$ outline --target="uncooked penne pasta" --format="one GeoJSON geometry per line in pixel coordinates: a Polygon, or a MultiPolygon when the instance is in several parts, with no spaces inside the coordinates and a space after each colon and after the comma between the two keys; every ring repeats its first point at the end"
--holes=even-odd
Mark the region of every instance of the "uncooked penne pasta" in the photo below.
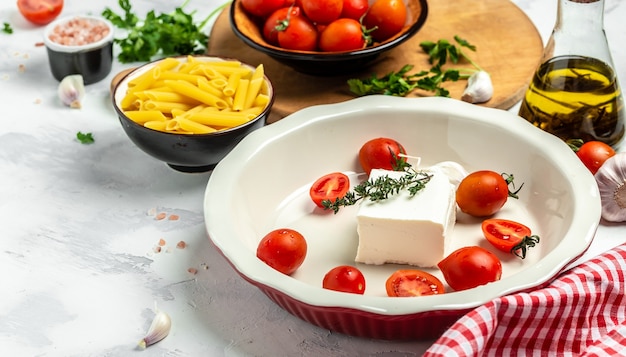
{"type": "Polygon", "coordinates": [[[270,104],[269,85],[265,78],[263,65],[252,68],[233,60],[219,61],[203,61],[189,55],[185,60],[166,58],[150,69],[134,78],[128,80],[126,92],[119,100],[120,107],[131,120],[150,129],[174,133],[193,134],[210,133],[241,125],[257,117],[270,104]]]}

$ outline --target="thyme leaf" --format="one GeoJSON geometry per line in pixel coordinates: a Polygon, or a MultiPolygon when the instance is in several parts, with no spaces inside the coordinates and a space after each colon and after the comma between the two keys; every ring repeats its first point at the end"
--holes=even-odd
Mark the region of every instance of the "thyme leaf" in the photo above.
{"type": "Polygon", "coordinates": [[[378,177],[374,179],[369,179],[356,186],[343,197],[338,198],[334,201],[328,200],[323,200],[322,205],[325,210],[333,210],[335,214],[339,211],[341,207],[354,205],[359,201],[368,197],[372,201],[379,201],[384,200],[393,195],[397,195],[402,189],[407,189],[410,196],[413,196],[425,188],[433,175],[422,171],[417,171],[409,166],[405,171],[404,175],[398,178],[393,178],[386,175],[378,177]]]}

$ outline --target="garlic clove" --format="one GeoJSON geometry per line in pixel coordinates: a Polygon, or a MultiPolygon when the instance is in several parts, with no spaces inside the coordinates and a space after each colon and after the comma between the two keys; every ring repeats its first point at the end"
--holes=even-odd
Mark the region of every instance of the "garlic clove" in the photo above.
{"type": "Polygon", "coordinates": [[[621,152],[606,160],[595,174],[595,178],[599,188],[602,206],[602,216],[606,221],[615,222],[622,222],[626,221],[626,152],[621,152]]]}
{"type": "Polygon", "coordinates": [[[171,320],[168,314],[157,309],[156,314],[146,335],[146,336],[139,341],[138,346],[143,349],[164,339],[169,334],[171,327],[171,320]]]}
{"type": "Polygon", "coordinates": [[[486,72],[481,70],[476,72],[469,77],[467,86],[465,90],[462,95],[461,100],[471,103],[481,103],[486,102],[492,98],[493,94],[493,86],[490,75],[486,72]]]}
{"type": "Polygon", "coordinates": [[[79,74],[65,76],[59,84],[57,92],[59,97],[64,105],[68,106],[71,108],[80,109],[82,105],[82,100],[85,94],[85,89],[83,77],[79,74]]]}

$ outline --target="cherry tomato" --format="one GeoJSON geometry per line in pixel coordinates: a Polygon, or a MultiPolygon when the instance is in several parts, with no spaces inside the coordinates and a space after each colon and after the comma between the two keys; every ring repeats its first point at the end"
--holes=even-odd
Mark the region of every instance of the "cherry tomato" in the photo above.
{"type": "Polygon", "coordinates": [[[305,238],[298,232],[294,230],[286,228],[281,228],[272,231],[263,237],[258,246],[257,251],[257,257],[273,268],[285,274],[289,275],[296,271],[301,265],[306,257],[307,249],[307,244],[305,238]]]}
{"type": "MultiPolygon", "coordinates": [[[[456,192],[456,201],[459,207],[463,212],[476,217],[490,216],[500,210],[507,200],[509,196],[508,182],[502,175],[492,171],[484,170],[474,172],[465,177],[460,183],[456,192]]],[[[515,193],[510,193],[515,197],[515,193]]]]}
{"type": "Polygon", "coordinates": [[[324,277],[322,285],[326,289],[343,292],[358,294],[364,294],[365,288],[365,278],[361,271],[352,266],[343,265],[331,269],[324,277]]]}
{"type": "Polygon", "coordinates": [[[278,40],[278,31],[277,27],[282,23],[280,22],[287,20],[291,17],[300,16],[301,12],[300,7],[294,6],[281,8],[275,11],[265,20],[263,28],[263,36],[266,41],[271,44],[277,46],[279,45],[278,40]]]}
{"type": "Polygon", "coordinates": [[[446,281],[451,288],[456,291],[465,290],[499,280],[502,273],[502,266],[500,261],[495,254],[481,247],[475,246],[459,248],[439,262],[438,266],[442,272],[446,281]]]}
{"type": "Polygon", "coordinates": [[[343,0],[299,0],[303,10],[307,17],[312,21],[316,23],[328,24],[340,17],[343,7],[343,0]]]}
{"type": "Polygon", "coordinates": [[[366,44],[362,29],[362,25],[356,20],[347,18],[340,18],[327,25],[325,29],[321,32],[319,40],[319,46],[320,50],[329,52],[350,51],[364,48],[366,44]]]}
{"type": "Polygon", "coordinates": [[[594,175],[606,160],[616,154],[615,150],[610,146],[602,142],[598,141],[590,141],[583,144],[578,150],[576,154],[583,163],[594,175]]]}
{"type": "Polygon", "coordinates": [[[265,17],[270,15],[275,11],[283,7],[288,6],[287,2],[284,0],[241,0],[241,4],[246,12],[255,16],[261,17],[265,17]]]}
{"type": "Polygon", "coordinates": [[[314,182],[311,187],[309,192],[312,200],[319,207],[323,207],[322,201],[326,200],[335,201],[336,199],[344,197],[350,187],[350,182],[349,177],[344,174],[339,172],[335,172],[323,176],[314,182]]]}
{"type": "Polygon", "coordinates": [[[59,15],[63,8],[63,0],[18,0],[17,3],[19,11],[26,19],[32,23],[39,25],[44,25],[49,23],[59,15]]]}
{"type": "Polygon", "coordinates": [[[343,0],[343,5],[342,12],[340,18],[349,18],[354,19],[360,21],[361,17],[366,13],[369,8],[369,4],[368,0],[343,0]]]}
{"type": "Polygon", "coordinates": [[[402,30],[405,24],[407,16],[407,9],[403,0],[376,0],[370,7],[363,20],[364,25],[369,29],[376,27],[378,28],[370,33],[376,41],[382,42],[390,38],[402,30]]]}
{"type": "Polygon", "coordinates": [[[317,49],[318,33],[316,27],[309,20],[302,16],[297,16],[295,17],[290,17],[283,25],[279,25],[275,28],[278,30],[278,42],[280,47],[292,50],[313,51],[317,49]]]}
{"type": "Polygon", "coordinates": [[[539,241],[539,237],[535,235],[531,235],[531,229],[524,225],[514,221],[502,219],[488,219],[483,221],[481,226],[484,236],[493,246],[502,251],[507,253],[511,253],[516,255],[523,259],[525,258],[527,249],[536,245],[539,241]]]}
{"type": "Polygon", "coordinates": [[[372,169],[401,170],[403,165],[408,160],[404,157],[400,157],[399,154],[406,154],[406,151],[400,143],[390,138],[376,138],[365,143],[361,148],[359,152],[359,160],[362,167],[368,175],[372,169]]]}
{"type": "Polygon", "coordinates": [[[393,273],[386,281],[386,287],[387,295],[391,297],[408,297],[434,295],[444,293],[444,285],[438,278],[427,272],[419,270],[409,269],[404,270],[399,270],[393,273]]]}

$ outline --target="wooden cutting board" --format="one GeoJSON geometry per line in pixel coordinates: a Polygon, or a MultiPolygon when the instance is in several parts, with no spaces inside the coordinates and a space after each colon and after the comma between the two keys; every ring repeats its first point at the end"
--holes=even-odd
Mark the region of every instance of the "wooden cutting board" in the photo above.
{"type": "MultiPolygon", "coordinates": [[[[508,0],[433,0],[428,2],[429,11],[427,20],[423,28],[411,39],[382,55],[369,67],[361,73],[354,73],[346,76],[318,77],[300,73],[249,47],[235,35],[230,26],[228,7],[218,16],[210,34],[207,54],[235,58],[255,66],[263,63],[267,75],[274,87],[276,96],[269,122],[274,122],[298,110],[312,105],[334,103],[356,98],[349,90],[345,80],[351,78],[366,78],[374,74],[381,76],[400,69],[406,64],[414,64],[414,71],[428,70],[431,66],[418,44],[424,41],[436,41],[443,38],[453,41],[453,36],[458,35],[477,47],[476,52],[468,51],[468,56],[491,74],[494,87],[494,96],[490,101],[481,105],[507,110],[521,99],[542,56],[543,46],[541,38],[534,25],[521,9],[508,0]]],[[[453,98],[460,98],[467,81],[445,83],[453,98]]],[[[408,96],[422,96],[431,94],[417,91],[408,96]]],[[[454,67],[471,67],[468,63],[454,67]]]]}

